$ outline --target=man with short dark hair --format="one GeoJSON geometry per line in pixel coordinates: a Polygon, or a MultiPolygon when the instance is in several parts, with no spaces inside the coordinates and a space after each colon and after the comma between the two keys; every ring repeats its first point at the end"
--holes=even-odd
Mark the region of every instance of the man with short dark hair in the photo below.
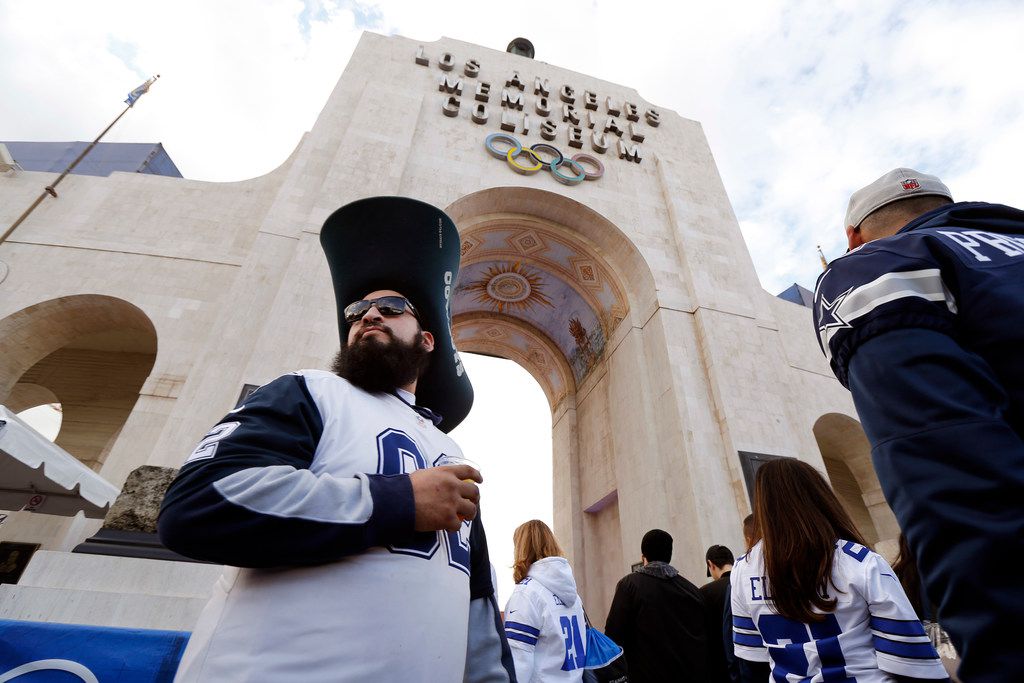
{"type": "Polygon", "coordinates": [[[707,639],[703,598],[695,585],[683,577],[670,564],[673,543],[671,535],[661,529],[653,529],[644,535],[641,545],[643,566],[618,582],[605,626],[605,633],[624,649],[631,683],[703,682],[707,680],[707,639]]]}
{"type": "Polygon", "coordinates": [[[484,533],[477,514],[479,472],[466,465],[434,467],[446,456],[457,458],[462,452],[448,434],[469,412],[473,393],[450,336],[449,296],[459,265],[460,238],[451,219],[435,207],[403,197],[360,199],[336,211],[320,233],[335,289],[342,345],[331,371],[303,370],[279,377],[249,395],[202,439],[167,492],[158,523],[163,544],[187,556],[228,565],[191,636],[175,681],[184,682],[344,681],[407,682],[464,681],[515,682],[514,669],[498,614],[484,533]]]}
{"type": "MultiPolygon", "coordinates": [[[[816,283],[813,314],[819,343],[840,383],[849,388],[871,446],[873,461],[884,492],[916,556],[931,601],[938,606],[938,616],[963,657],[959,677],[966,681],[997,681],[1024,669],[1024,653],[1016,636],[1024,604],[1024,591],[1011,572],[977,572],[978,558],[1024,557],[1024,213],[1011,207],[977,202],[953,202],[949,189],[937,177],[900,167],[851,195],[845,225],[850,252],[832,262],[816,283]]],[[[872,627],[902,637],[898,626],[872,623],[872,627]]]]}
{"type": "MultiPolygon", "coordinates": [[[[705,603],[707,630],[709,680],[715,683],[726,683],[730,680],[725,653],[726,642],[724,630],[725,606],[730,596],[730,576],[734,560],[733,554],[729,548],[721,545],[711,545],[706,552],[707,575],[714,579],[699,589],[705,603]]],[[[732,644],[730,624],[728,642],[730,649],[732,644]]]]}

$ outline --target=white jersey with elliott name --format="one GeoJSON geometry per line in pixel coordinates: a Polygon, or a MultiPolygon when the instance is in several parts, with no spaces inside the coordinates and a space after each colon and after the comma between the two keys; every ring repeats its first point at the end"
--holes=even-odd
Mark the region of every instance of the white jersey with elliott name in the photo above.
{"type": "Polygon", "coordinates": [[[806,624],[779,615],[772,607],[765,573],[761,542],[735,563],[731,576],[734,650],[736,655],[750,661],[770,662],[774,680],[818,682],[855,680],[860,683],[874,683],[894,681],[892,674],[927,679],[944,679],[948,676],[892,569],[882,557],[867,547],[839,539],[834,552],[832,582],[828,588],[828,596],[837,600],[835,610],[816,623],[806,624]]]}
{"type": "MultiPolygon", "coordinates": [[[[281,377],[256,392],[212,430],[191,455],[165,501],[169,538],[178,526],[196,535],[205,523],[226,525],[210,535],[224,545],[223,558],[238,557],[247,568],[226,567],[192,634],[175,681],[335,681],[414,682],[461,681],[465,672],[470,601],[470,521],[458,532],[411,532],[414,510],[408,477],[397,476],[432,466],[443,455],[461,455],[458,445],[397,395],[367,393],[329,372],[307,370],[281,377]],[[204,508],[219,512],[202,517],[204,508]]],[[[195,556],[215,554],[196,540],[195,556]]]]}

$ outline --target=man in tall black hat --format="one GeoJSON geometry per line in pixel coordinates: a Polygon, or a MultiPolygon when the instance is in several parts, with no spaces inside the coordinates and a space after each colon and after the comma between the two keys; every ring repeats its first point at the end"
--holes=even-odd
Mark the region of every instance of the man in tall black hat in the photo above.
{"type": "Polygon", "coordinates": [[[459,264],[460,243],[454,223],[440,210],[409,198],[381,197],[359,200],[338,210],[325,223],[320,237],[331,269],[343,344],[331,371],[303,370],[283,376],[258,389],[214,427],[189,456],[166,496],[158,525],[163,544],[187,556],[228,565],[193,633],[177,674],[176,681],[515,681],[514,670],[495,601],[486,541],[477,513],[479,472],[466,464],[437,466],[461,458],[461,450],[447,434],[469,413],[473,391],[451,339],[449,303],[459,264]]]}

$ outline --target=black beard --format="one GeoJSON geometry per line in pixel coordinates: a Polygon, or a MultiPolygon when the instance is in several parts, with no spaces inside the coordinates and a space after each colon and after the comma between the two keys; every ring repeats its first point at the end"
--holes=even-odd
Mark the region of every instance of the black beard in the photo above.
{"type": "Polygon", "coordinates": [[[422,346],[423,332],[419,332],[413,342],[405,343],[395,338],[390,329],[380,328],[388,338],[387,342],[374,337],[366,338],[362,336],[351,345],[340,349],[331,366],[333,372],[358,387],[370,393],[391,393],[397,388],[405,386],[416,380],[429,363],[429,352],[422,346]]]}

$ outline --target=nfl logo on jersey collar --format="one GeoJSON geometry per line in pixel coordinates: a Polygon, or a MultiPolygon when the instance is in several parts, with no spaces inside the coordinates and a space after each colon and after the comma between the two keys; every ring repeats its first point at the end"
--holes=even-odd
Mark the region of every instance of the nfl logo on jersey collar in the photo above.
{"type": "Polygon", "coordinates": [[[337,306],[341,344],[346,343],[349,325],[344,321],[343,308],[374,290],[387,289],[399,292],[416,306],[423,329],[433,333],[435,345],[430,364],[417,383],[417,402],[442,416],[437,428],[448,433],[466,417],[473,403],[473,389],[462,365],[451,334],[450,301],[459,271],[461,242],[453,221],[443,211],[423,202],[404,197],[372,197],[351,202],[336,211],[324,222],[320,238],[330,269],[337,306]]]}

